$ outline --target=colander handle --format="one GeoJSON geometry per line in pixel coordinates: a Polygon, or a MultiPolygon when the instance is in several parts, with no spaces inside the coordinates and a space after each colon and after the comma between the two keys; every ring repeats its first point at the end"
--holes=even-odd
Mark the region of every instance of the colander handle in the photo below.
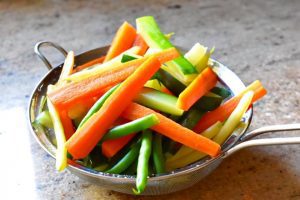
{"type": "Polygon", "coordinates": [[[47,41],[43,41],[39,42],[35,45],[34,50],[34,51],[44,63],[49,70],[51,70],[53,68],[49,61],[48,60],[43,54],[40,50],[41,47],[46,46],[52,47],[56,49],[60,52],[66,57],[67,55],[67,51],[59,45],[55,43],[47,41]]]}
{"type": "Polygon", "coordinates": [[[244,135],[240,140],[241,142],[230,149],[224,153],[223,157],[227,157],[242,149],[249,147],[256,146],[261,146],[278,145],[299,144],[300,144],[300,137],[295,137],[273,138],[253,139],[252,138],[257,136],[261,134],[272,132],[287,131],[291,131],[300,130],[300,123],[295,124],[277,125],[268,126],[256,129],[244,135]]]}

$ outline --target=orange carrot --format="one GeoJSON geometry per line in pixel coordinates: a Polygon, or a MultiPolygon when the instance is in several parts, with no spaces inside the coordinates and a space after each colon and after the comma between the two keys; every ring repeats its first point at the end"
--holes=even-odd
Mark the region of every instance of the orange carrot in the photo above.
{"type": "Polygon", "coordinates": [[[139,52],[136,54],[143,56],[146,52],[149,47],[145,41],[144,41],[143,37],[139,34],[137,34],[137,35],[134,42],[133,46],[139,46],[140,48],[139,52]]]}
{"type": "Polygon", "coordinates": [[[110,47],[104,60],[104,62],[106,62],[117,56],[123,52],[131,47],[132,47],[134,41],[136,37],[136,32],[135,28],[125,21],[118,30],[112,42],[110,47]]]}
{"type": "MultiPolygon", "coordinates": [[[[103,94],[107,88],[111,87],[123,81],[135,71],[148,57],[145,57],[134,60],[120,64],[120,66],[112,70],[103,73],[89,78],[82,81],[68,84],[50,92],[48,95],[51,101],[55,105],[57,109],[65,109],[70,107],[76,103],[85,101],[86,99],[103,94]]],[[[179,56],[179,52],[174,48],[172,48],[153,54],[155,56],[159,59],[160,63],[163,63],[174,59],[179,56]]]]}
{"type": "Polygon", "coordinates": [[[248,91],[253,90],[254,92],[254,96],[252,100],[252,104],[253,103],[264,96],[267,92],[263,86],[262,87],[261,83],[256,81],[247,87],[246,89],[236,96],[227,101],[216,109],[203,115],[193,130],[198,133],[202,132],[212,125],[218,121],[222,122],[226,120],[228,118],[235,108],[244,94],[248,91]],[[258,85],[256,84],[259,83],[258,85]]]}
{"type": "Polygon", "coordinates": [[[131,134],[118,138],[104,141],[101,146],[102,151],[103,155],[107,157],[107,158],[111,158],[112,157],[122,149],[135,135],[136,134],[131,134]]]}
{"type": "Polygon", "coordinates": [[[76,67],[73,71],[73,73],[78,72],[91,66],[96,64],[100,64],[104,61],[105,57],[106,56],[102,56],[102,57],[95,59],[84,64],[76,67]]]}
{"type": "Polygon", "coordinates": [[[150,109],[135,103],[131,103],[122,114],[122,117],[126,118],[130,120],[134,120],[154,113],[158,117],[160,122],[156,125],[150,128],[170,138],[175,141],[176,141],[196,150],[203,152],[213,157],[217,156],[220,152],[220,145],[201,135],[196,133],[191,130],[180,125],[168,118],[150,109]]]}
{"type": "Polygon", "coordinates": [[[74,134],[75,130],[75,129],[73,125],[72,120],[70,119],[66,110],[64,110],[59,113],[61,122],[62,123],[65,135],[65,138],[68,139],[74,134]]]}
{"type": "Polygon", "coordinates": [[[114,122],[121,114],[131,102],[138,93],[143,87],[146,82],[154,75],[156,71],[160,68],[161,64],[156,57],[150,57],[131,75],[122,83],[120,85],[116,91],[111,94],[111,95],[105,102],[99,111],[92,115],[92,116],[82,127],[78,129],[72,137],[67,141],[66,146],[69,153],[76,159],[82,158],[86,157],[111,126],[114,122]]]}
{"type": "Polygon", "coordinates": [[[181,92],[178,98],[177,105],[176,104],[177,107],[186,111],[199,99],[203,96],[211,89],[215,86],[217,82],[217,78],[216,74],[212,71],[210,67],[208,67],[200,73],[185,89],[185,90],[181,92]]]}

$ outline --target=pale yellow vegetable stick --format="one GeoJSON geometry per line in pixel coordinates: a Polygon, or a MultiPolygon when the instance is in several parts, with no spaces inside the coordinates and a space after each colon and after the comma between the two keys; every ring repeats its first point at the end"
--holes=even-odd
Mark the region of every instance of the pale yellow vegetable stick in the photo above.
{"type": "MultiPolygon", "coordinates": [[[[196,151],[195,150],[183,145],[176,153],[175,155],[167,159],[166,162],[167,163],[175,162],[180,159],[184,157],[193,152],[200,152],[196,151]]],[[[206,130],[199,135],[201,135],[210,139],[214,137],[220,130],[222,127],[222,123],[218,121],[219,122],[217,122],[206,130]]]]}
{"type": "Polygon", "coordinates": [[[196,43],[184,56],[189,62],[195,66],[199,63],[203,56],[205,56],[205,55],[207,51],[207,47],[204,46],[199,43],[196,43]]]}
{"type": "MultiPolygon", "coordinates": [[[[59,115],[49,98],[47,98],[47,105],[49,110],[50,116],[52,120],[54,129],[57,146],[56,153],[56,169],[59,171],[61,171],[65,169],[67,165],[67,150],[65,144],[66,141],[63,127],[62,123],[61,123],[59,115]]],[[[51,85],[49,85],[48,90],[52,90],[51,85]]]]}
{"type": "MultiPolygon", "coordinates": [[[[177,161],[167,162],[166,165],[166,169],[169,171],[186,166],[195,162],[207,156],[208,155],[197,151],[194,151],[190,153],[181,158],[176,160],[177,161]]],[[[240,123],[236,129],[234,130],[233,134],[239,135],[247,126],[247,124],[243,122],[240,122],[240,123]]]]}
{"type": "Polygon", "coordinates": [[[80,81],[88,78],[95,75],[98,75],[104,72],[109,71],[121,64],[121,60],[124,54],[137,54],[138,50],[139,52],[140,47],[136,46],[133,47],[122,53],[116,57],[107,62],[99,64],[96,64],[88,68],[73,74],[65,78],[66,80],[71,81],[78,82],[80,81]]]}
{"type": "Polygon", "coordinates": [[[74,64],[74,53],[75,52],[72,51],[68,52],[68,53],[63,66],[62,71],[59,78],[59,82],[60,82],[64,79],[68,77],[72,72],[74,64]]]}
{"type": "Polygon", "coordinates": [[[219,133],[215,136],[213,140],[219,144],[223,144],[228,137],[229,137],[240,122],[243,116],[249,107],[251,103],[254,93],[253,91],[249,91],[242,97],[239,103],[232,113],[226,121],[223,126],[219,133]]]}

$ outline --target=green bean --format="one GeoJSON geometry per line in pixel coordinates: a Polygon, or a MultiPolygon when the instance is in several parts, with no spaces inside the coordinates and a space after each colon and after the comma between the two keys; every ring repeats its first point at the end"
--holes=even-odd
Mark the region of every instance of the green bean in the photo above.
{"type": "Polygon", "coordinates": [[[154,114],[151,114],[133,121],[127,123],[122,125],[117,126],[113,128],[107,133],[104,135],[103,140],[104,141],[110,139],[114,139],[134,133],[144,130],[153,126],[159,123],[159,121],[158,117],[154,114]]]}
{"type": "Polygon", "coordinates": [[[135,162],[132,163],[123,173],[123,174],[128,175],[136,175],[137,169],[138,160],[136,158],[135,162]]]}
{"type": "Polygon", "coordinates": [[[144,130],[142,136],[141,146],[138,159],[137,173],[136,182],[136,189],[133,189],[133,191],[136,195],[141,194],[144,190],[146,186],[147,182],[148,172],[148,166],[151,153],[152,137],[152,132],[149,130],[144,130]]]}
{"type": "Polygon", "coordinates": [[[136,142],[124,157],[118,162],[113,167],[106,171],[106,173],[117,174],[119,174],[126,170],[137,158],[138,157],[141,143],[139,140],[138,142],[136,142]]]}
{"type": "Polygon", "coordinates": [[[162,135],[158,134],[155,134],[153,142],[153,158],[155,170],[156,174],[160,174],[165,172],[165,159],[162,150],[162,135]]]}
{"type": "Polygon", "coordinates": [[[96,102],[88,112],[84,118],[83,118],[78,127],[79,128],[95,113],[99,110],[110,95],[117,89],[119,85],[117,85],[115,86],[109,90],[96,102]]]}

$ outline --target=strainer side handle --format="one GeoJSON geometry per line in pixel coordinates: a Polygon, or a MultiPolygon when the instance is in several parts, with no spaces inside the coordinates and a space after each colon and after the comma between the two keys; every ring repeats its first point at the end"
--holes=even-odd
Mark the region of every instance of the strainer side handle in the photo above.
{"type": "Polygon", "coordinates": [[[244,135],[240,140],[241,142],[230,149],[223,154],[224,158],[229,156],[240,150],[248,147],[259,146],[280,145],[300,144],[300,137],[288,137],[280,138],[282,137],[276,138],[272,138],[252,139],[252,138],[262,134],[272,132],[287,131],[291,131],[300,130],[300,123],[295,124],[275,125],[263,127],[252,131],[244,135]]]}
{"type": "Polygon", "coordinates": [[[49,70],[51,70],[53,67],[48,60],[40,50],[41,47],[45,46],[52,47],[56,49],[66,57],[67,55],[67,51],[62,47],[56,43],[51,42],[47,41],[43,41],[36,43],[36,44],[34,48],[34,51],[38,56],[44,63],[49,70]]]}

